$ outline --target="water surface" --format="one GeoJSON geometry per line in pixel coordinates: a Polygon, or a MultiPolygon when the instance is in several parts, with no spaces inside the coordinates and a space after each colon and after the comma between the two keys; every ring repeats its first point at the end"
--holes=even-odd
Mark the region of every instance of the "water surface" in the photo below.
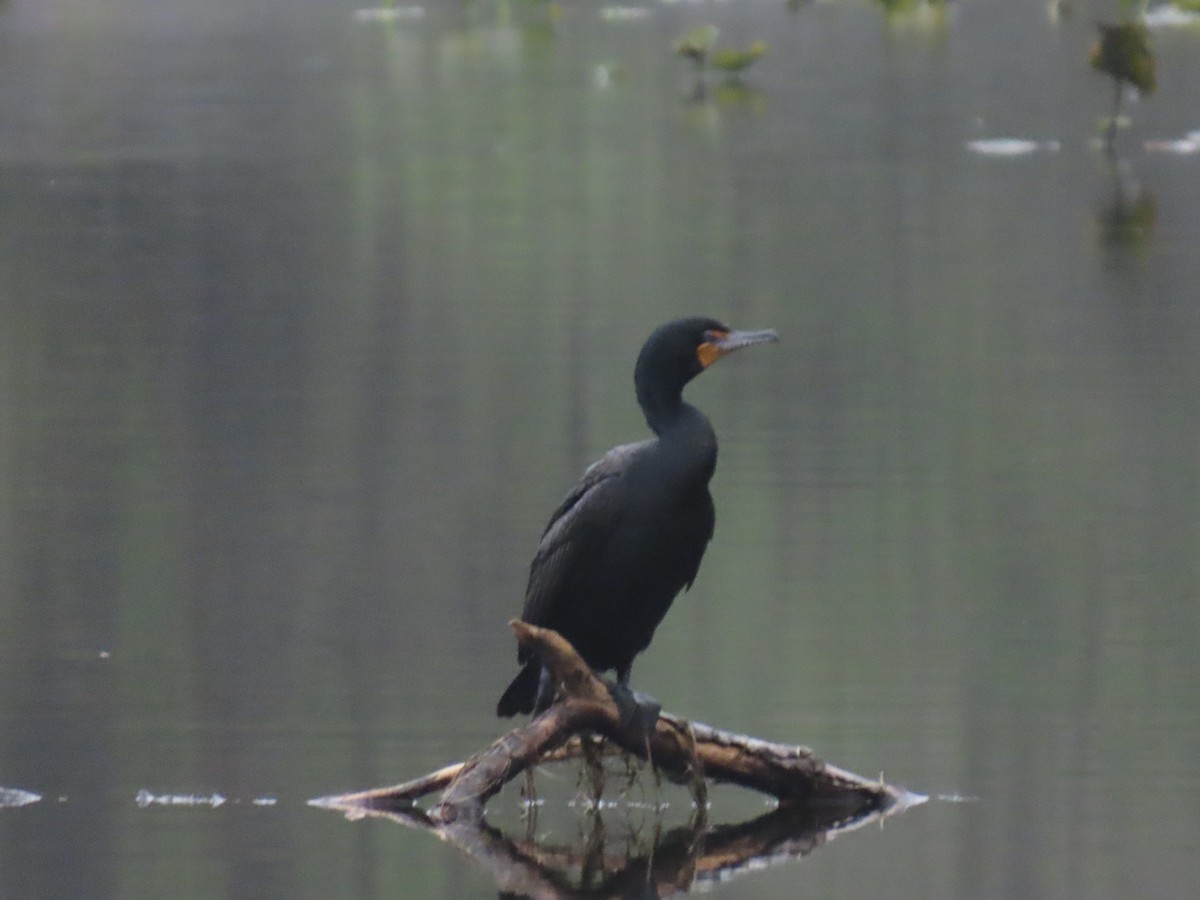
{"type": "MultiPolygon", "coordinates": [[[[1200,878],[1199,778],[1200,448],[1200,156],[1155,149],[1197,130],[1197,31],[1156,29],[1160,92],[1134,105],[1113,160],[1094,145],[1111,90],[1085,63],[1102,2],[1053,19],[1042,0],[977,0],[889,16],[871,1],[632,4],[645,15],[605,17],[596,3],[431,5],[391,23],[355,16],[355,3],[54,1],[0,7],[0,586],[0,785],[41,795],[40,803],[0,809],[1,892],[22,897],[462,897],[494,894],[490,879],[433,838],[382,822],[349,823],[304,804],[310,797],[404,780],[471,753],[502,731],[490,711],[514,667],[506,620],[519,610],[527,566],[545,519],[586,463],[609,446],[644,435],[629,377],[639,342],[660,321],[696,311],[781,332],[783,344],[725,361],[688,389],[720,433],[717,533],[694,589],[677,604],[633,677],[677,713],[776,740],[809,744],[834,763],[933,795],[930,804],[719,889],[723,896],[1063,897],[1188,896],[1200,878]],[[771,49],[738,86],[697,83],[670,43],[691,26],[712,22],[731,44],[767,38],[771,49]],[[970,141],[1034,141],[1028,154],[977,153],[970,141]],[[138,805],[139,791],[226,802],[138,805]]],[[[729,798],[734,818],[758,801],[729,798]]]]}

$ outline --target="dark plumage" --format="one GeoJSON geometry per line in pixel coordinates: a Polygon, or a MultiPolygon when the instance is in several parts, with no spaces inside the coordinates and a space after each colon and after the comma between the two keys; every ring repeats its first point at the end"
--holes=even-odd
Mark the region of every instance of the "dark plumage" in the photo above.
{"type": "MultiPolygon", "coordinates": [[[[676,595],[692,584],[714,527],[714,509],[708,486],[717,458],[717,438],[707,418],[680,396],[686,384],[718,358],[741,347],[779,340],[773,331],[737,332],[712,319],[690,318],[665,324],[649,336],[638,357],[634,378],[638,401],[655,438],[615,447],[588,468],[582,478],[551,517],[532,562],[522,620],[560,632],[596,671],[615,670],[619,684],[627,685],[633,658],[647,647],[676,595]]],[[[522,649],[517,656],[523,667],[498,702],[497,713],[502,717],[544,709],[553,700],[554,686],[542,675],[540,661],[522,649]]]]}

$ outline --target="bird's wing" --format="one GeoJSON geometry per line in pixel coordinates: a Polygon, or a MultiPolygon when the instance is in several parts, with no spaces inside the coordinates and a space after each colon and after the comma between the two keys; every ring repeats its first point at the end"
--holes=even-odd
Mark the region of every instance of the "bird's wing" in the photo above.
{"type": "Polygon", "coordinates": [[[624,472],[632,461],[644,448],[653,443],[653,439],[616,446],[588,466],[583,476],[551,516],[542,536],[542,545],[539,549],[539,554],[545,547],[548,536],[580,513],[577,508],[589,497],[603,499],[606,492],[594,493],[599,486],[624,472]]]}
{"type": "Polygon", "coordinates": [[[624,513],[622,504],[618,503],[616,485],[635,457],[652,443],[653,439],[615,447],[589,466],[582,478],[551,516],[531,564],[523,614],[525,621],[550,627],[556,627],[556,607],[562,603],[561,590],[567,574],[577,568],[577,560],[602,545],[618,526],[624,513]]]}

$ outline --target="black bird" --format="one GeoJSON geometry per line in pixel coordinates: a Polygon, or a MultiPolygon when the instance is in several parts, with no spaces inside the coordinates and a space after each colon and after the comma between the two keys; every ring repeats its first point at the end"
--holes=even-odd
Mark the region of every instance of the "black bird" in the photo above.
{"type": "MultiPolygon", "coordinates": [[[[680,396],[687,383],[722,356],[740,348],[779,340],[774,331],[735,331],[711,318],[686,318],[663,325],[651,334],[639,353],[634,375],[637,399],[655,438],[613,448],[591,466],[551,517],[532,562],[522,617],[525,622],[559,631],[595,671],[615,670],[619,688],[625,692],[624,713],[633,697],[627,686],[634,657],[646,648],[677,594],[692,584],[714,529],[715,513],[708,487],[717,459],[717,439],[709,420],[680,396]]],[[[553,700],[556,687],[536,656],[521,648],[517,658],[523,667],[497,703],[499,717],[545,710],[553,700]]],[[[635,712],[642,701],[632,700],[635,712]]]]}

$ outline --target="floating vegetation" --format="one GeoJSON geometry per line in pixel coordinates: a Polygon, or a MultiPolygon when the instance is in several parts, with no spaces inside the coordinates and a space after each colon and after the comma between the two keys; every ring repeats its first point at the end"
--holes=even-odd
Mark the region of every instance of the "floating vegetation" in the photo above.
{"type": "Polygon", "coordinates": [[[1061,147],[1060,141],[1055,140],[1039,141],[1030,139],[1014,138],[991,138],[966,141],[966,147],[973,152],[981,155],[997,157],[1017,157],[1030,155],[1039,152],[1057,152],[1061,147]]]}
{"type": "Polygon", "coordinates": [[[731,78],[735,79],[767,51],[767,43],[757,40],[745,48],[715,47],[720,30],[715,26],[707,25],[693,28],[674,44],[674,49],[677,54],[692,61],[698,73],[703,73],[708,66],[721,71],[731,78]]]}
{"type": "Polygon", "coordinates": [[[0,808],[12,808],[26,806],[40,801],[43,798],[38,794],[20,789],[12,788],[0,787],[0,808]]]}
{"type": "MultiPolygon", "coordinates": [[[[200,807],[215,809],[230,803],[237,805],[243,801],[236,799],[232,800],[217,792],[210,794],[156,794],[146,789],[140,789],[133,800],[140,809],[152,806],[199,808],[200,807]]],[[[272,807],[278,804],[278,799],[271,796],[257,796],[248,801],[255,807],[272,807]]]]}
{"type": "Polygon", "coordinates": [[[1144,149],[1148,152],[1175,155],[1190,155],[1200,152],[1200,129],[1189,133],[1182,138],[1172,139],[1149,140],[1144,142],[1144,149]]]}
{"type": "Polygon", "coordinates": [[[746,49],[724,48],[717,48],[711,52],[711,63],[714,67],[732,75],[739,74],[751,65],[767,51],[767,44],[762,41],[756,41],[746,49]]]}
{"type": "Polygon", "coordinates": [[[1145,12],[1142,18],[1145,25],[1150,28],[1169,27],[1189,27],[1200,26],[1200,0],[1174,0],[1174,3],[1163,4],[1145,12]]]}
{"type": "Polygon", "coordinates": [[[186,794],[165,794],[157,795],[146,789],[140,789],[135,796],[135,803],[140,808],[145,808],[153,805],[160,806],[202,807],[217,808],[227,803],[227,798],[217,792],[210,795],[186,794]]]}

